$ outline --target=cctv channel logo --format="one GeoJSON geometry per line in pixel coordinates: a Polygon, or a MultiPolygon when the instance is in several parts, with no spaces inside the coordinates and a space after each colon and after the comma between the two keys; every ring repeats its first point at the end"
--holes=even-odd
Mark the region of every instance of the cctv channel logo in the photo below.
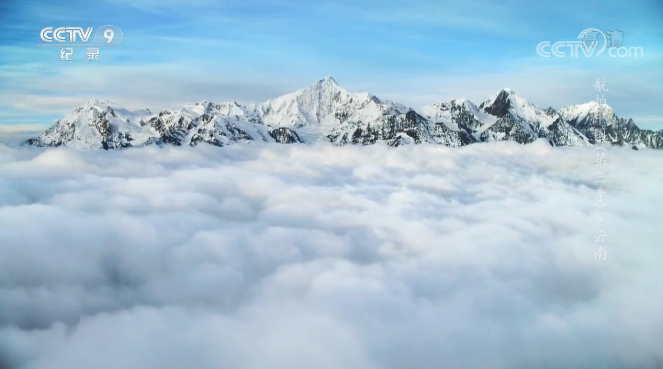
{"type": "Polygon", "coordinates": [[[578,41],[559,41],[552,43],[549,41],[543,41],[538,44],[536,48],[537,54],[542,57],[564,57],[568,56],[573,57],[577,57],[583,55],[586,57],[600,56],[608,47],[608,53],[610,57],[644,57],[644,52],[642,47],[633,47],[627,48],[623,46],[623,32],[617,30],[604,32],[595,28],[587,28],[578,35],[578,41]]]}
{"type": "Polygon", "coordinates": [[[92,33],[93,27],[88,27],[84,32],[82,27],[61,27],[54,29],[51,27],[46,27],[40,31],[40,36],[43,41],[49,43],[54,41],[63,43],[68,41],[63,36],[64,33],[68,34],[68,40],[71,44],[77,42],[77,37],[83,42],[87,42],[92,33]]]}
{"type": "Polygon", "coordinates": [[[119,27],[112,25],[105,25],[98,28],[91,42],[89,42],[93,32],[93,27],[56,27],[47,27],[42,29],[40,33],[40,38],[44,43],[37,46],[72,47],[85,47],[89,46],[102,47],[112,47],[117,46],[122,42],[123,36],[123,32],[119,27]]]}

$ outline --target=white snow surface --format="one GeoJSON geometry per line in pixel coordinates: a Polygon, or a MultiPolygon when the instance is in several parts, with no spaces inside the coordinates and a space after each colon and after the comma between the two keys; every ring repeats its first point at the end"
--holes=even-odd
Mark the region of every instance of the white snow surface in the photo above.
{"type": "Polygon", "coordinates": [[[602,117],[602,121],[608,126],[614,124],[616,116],[612,108],[606,104],[601,104],[594,100],[587,103],[573,105],[559,110],[559,113],[565,120],[570,121],[575,120],[579,122],[589,117],[593,118],[602,117]]]}
{"type": "Polygon", "coordinates": [[[341,122],[335,114],[343,114],[347,116],[357,114],[355,118],[375,117],[378,113],[375,107],[371,107],[366,111],[359,113],[366,105],[372,102],[373,96],[367,93],[351,93],[340,87],[332,77],[326,77],[325,79],[318,81],[311,86],[301,90],[269,100],[256,106],[249,107],[269,125],[296,128],[306,128],[310,131],[330,132],[333,128],[341,122]]]}
{"type": "Polygon", "coordinates": [[[527,100],[515,93],[512,89],[504,88],[499,92],[492,95],[489,99],[484,102],[484,109],[488,106],[492,106],[500,93],[507,93],[510,103],[509,111],[513,116],[531,124],[535,124],[539,127],[546,128],[554,122],[555,118],[547,115],[543,110],[538,108],[527,100]]]}
{"type": "MultiPolygon", "coordinates": [[[[158,136],[158,133],[144,123],[159,115],[169,129],[183,129],[191,122],[197,128],[201,124],[197,118],[205,114],[212,116],[212,123],[206,123],[204,128],[211,132],[232,134],[233,126],[248,132],[260,141],[273,142],[268,132],[275,127],[287,127],[295,130],[304,143],[314,143],[325,141],[325,137],[332,132],[361,126],[385,124],[392,117],[408,113],[412,108],[387,100],[381,100],[368,92],[352,93],[339,86],[332,77],[326,77],[301,90],[272,99],[260,104],[246,106],[233,101],[218,104],[208,101],[187,105],[178,110],[166,110],[156,114],[146,110],[130,111],[104,100],[94,99],[62,119],[59,131],[50,130],[41,136],[43,143],[56,142],[67,136],[66,132],[76,132],[64,145],[80,150],[99,149],[101,136],[93,123],[94,118],[110,107],[118,116],[109,118],[111,125],[119,130],[130,134],[133,139],[132,145],[138,145],[158,136]]],[[[461,131],[456,121],[458,109],[468,112],[480,123],[474,125],[472,134],[477,138],[497,122],[499,118],[486,112],[485,107],[491,106],[501,93],[507,93],[510,104],[509,113],[527,130],[534,132],[550,126],[557,117],[551,117],[512,90],[504,88],[484,102],[484,110],[465,98],[424,106],[418,111],[432,123],[443,123],[450,131],[461,131]]],[[[602,112],[606,117],[609,125],[615,114],[609,106],[600,107],[595,101],[585,104],[576,105],[560,110],[559,115],[568,120],[575,117],[579,119],[602,112]]]]}
{"type": "Polygon", "coordinates": [[[421,114],[428,119],[433,123],[442,123],[448,128],[453,131],[461,131],[456,123],[452,121],[453,118],[450,109],[450,105],[454,103],[455,100],[450,103],[438,103],[422,107],[420,110],[421,114]]]}
{"type": "Polygon", "coordinates": [[[423,116],[435,123],[442,123],[448,128],[453,131],[458,131],[460,130],[457,124],[453,121],[454,117],[451,109],[456,106],[463,107],[477,119],[482,125],[478,131],[480,133],[486,130],[497,121],[497,117],[487,113],[480,109],[476,105],[466,98],[459,98],[446,103],[437,103],[423,107],[419,110],[423,116]]]}
{"type": "MultiPolygon", "coordinates": [[[[142,126],[140,122],[148,119],[153,114],[147,109],[134,111],[130,111],[106,100],[93,98],[80,108],[70,113],[60,120],[58,124],[65,130],[69,130],[73,131],[73,137],[64,145],[81,151],[86,151],[101,148],[101,134],[95,125],[95,121],[98,116],[110,108],[116,115],[107,114],[110,125],[122,132],[128,132],[133,136],[137,143],[142,143],[151,137],[155,137],[157,134],[151,127],[142,126]]],[[[46,133],[42,135],[42,141],[46,143],[59,139],[60,131],[56,130],[50,133],[46,133]]]]}

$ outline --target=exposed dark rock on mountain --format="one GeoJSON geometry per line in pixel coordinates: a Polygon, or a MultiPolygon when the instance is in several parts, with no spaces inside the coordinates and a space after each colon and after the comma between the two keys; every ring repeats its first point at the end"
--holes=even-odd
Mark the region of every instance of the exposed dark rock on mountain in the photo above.
{"type": "Polygon", "coordinates": [[[526,144],[538,139],[544,139],[554,146],[579,146],[608,143],[643,148],[663,148],[663,131],[641,130],[632,120],[617,117],[609,106],[592,102],[556,110],[552,108],[539,109],[509,89],[501,90],[477,106],[464,98],[427,106],[418,111],[397,103],[382,100],[367,93],[351,93],[340,87],[333,78],[327,77],[302,90],[256,105],[244,106],[232,101],[220,104],[204,101],[175,110],[164,110],[154,115],[150,110],[130,111],[103,100],[93,99],[57,122],[37,138],[28,140],[26,144],[36,146],[68,146],[79,150],[114,149],[152,145],[195,146],[202,143],[223,146],[239,143],[268,142],[285,144],[298,143],[328,142],[338,145],[354,144],[369,145],[381,142],[391,146],[427,143],[458,147],[479,142],[505,140],[526,144]]]}

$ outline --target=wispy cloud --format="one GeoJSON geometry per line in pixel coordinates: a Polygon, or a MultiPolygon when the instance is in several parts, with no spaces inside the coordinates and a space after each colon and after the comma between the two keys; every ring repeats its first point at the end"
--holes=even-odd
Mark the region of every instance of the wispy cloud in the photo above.
{"type": "MultiPolygon", "coordinates": [[[[440,27],[455,30],[474,31],[480,33],[496,33],[514,34],[528,32],[528,26],[524,25],[516,29],[502,20],[509,18],[517,18],[517,9],[504,4],[490,1],[458,2],[435,2],[425,1],[414,4],[410,2],[400,2],[384,4],[370,1],[364,2],[347,3],[344,10],[352,17],[360,17],[367,21],[415,27],[421,26],[440,27]]],[[[438,37],[445,37],[444,33],[440,33],[438,37]]]]}
{"type": "MultiPolygon", "coordinates": [[[[0,125],[0,144],[3,144],[13,146],[22,144],[27,139],[36,137],[49,127],[46,125],[32,122],[29,120],[11,120],[15,124],[9,125],[0,125]]],[[[2,353],[0,353],[0,362],[2,362],[2,353]]],[[[0,115],[0,121],[4,120],[0,115]]]]}
{"type": "Polygon", "coordinates": [[[49,127],[41,124],[18,124],[16,125],[12,125],[0,126],[0,134],[7,133],[12,133],[29,131],[33,132],[37,131],[41,131],[49,127]]]}
{"type": "Polygon", "coordinates": [[[190,1],[186,6],[174,1],[73,2],[71,8],[31,0],[11,5],[8,13],[17,29],[3,29],[12,41],[0,46],[0,94],[4,106],[25,113],[24,119],[32,119],[57,110],[64,112],[93,96],[111,99],[129,107],[173,107],[199,100],[257,102],[299,89],[326,75],[332,75],[351,91],[366,91],[416,107],[461,96],[480,102],[501,87],[510,86],[538,105],[560,107],[593,99],[588,82],[599,77],[607,78],[615,89],[608,102],[621,115],[655,116],[663,114],[659,102],[663,94],[663,75],[659,67],[662,61],[659,34],[651,17],[652,4],[611,2],[596,26],[625,29],[628,42],[641,42],[646,47],[646,57],[639,60],[613,60],[558,58],[549,60],[535,56],[536,43],[546,39],[553,41],[574,38],[580,30],[592,26],[581,12],[568,13],[561,10],[576,5],[566,1],[524,6],[522,0],[457,2],[351,1],[190,1]],[[55,15],[68,17],[67,22],[97,24],[118,23],[126,34],[121,47],[103,51],[100,62],[93,66],[84,62],[60,63],[58,50],[41,50],[35,46],[41,26],[52,26],[55,15]],[[624,14],[636,17],[639,21],[618,22],[624,14]]]}

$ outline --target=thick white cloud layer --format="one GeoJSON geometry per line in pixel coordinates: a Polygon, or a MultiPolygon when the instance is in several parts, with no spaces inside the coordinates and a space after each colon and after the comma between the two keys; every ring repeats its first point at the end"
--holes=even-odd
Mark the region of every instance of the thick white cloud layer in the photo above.
{"type": "Polygon", "coordinates": [[[594,206],[595,155],[590,148],[551,148],[540,142],[525,146],[503,141],[454,149],[424,145],[396,148],[287,145],[132,149],[123,151],[80,153],[66,149],[0,148],[0,368],[88,369],[239,368],[253,369],[334,368],[660,368],[663,362],[663,247],[663,170],[663,152],[611,148],[606,155],[607,205],[600,209],[594,206]],[[607,261],[595,261],[594,253],[600,244],[607,250],[607,261]],[[604,245],[593,242],[600,230],[606,233],[604,245]]]}

